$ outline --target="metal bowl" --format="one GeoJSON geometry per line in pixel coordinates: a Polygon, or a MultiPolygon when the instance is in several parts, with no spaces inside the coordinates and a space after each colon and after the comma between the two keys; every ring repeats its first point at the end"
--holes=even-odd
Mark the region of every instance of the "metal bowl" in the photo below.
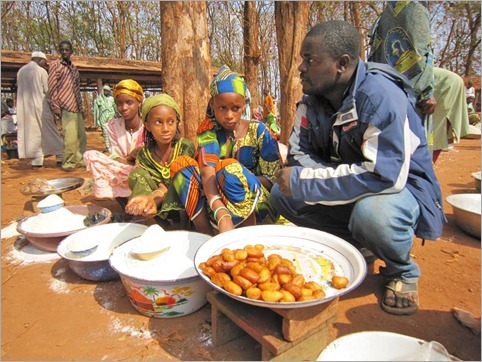
{"type": "Polygon", "coordinates": [[[320,354],[316,360],[319,361],[367,361],[424,360],[425,355],[432,360],[444,361],[457,360],[457,358],[450,355],[444,346],[434,341],[430,342],[417,338],[406,335],[396,333],[381,331],[363,331],[342,336],[329,344],[320,354]]]}
{"type": "Polygon", "coordinates": [[[93,281],[105,281],[118,279],[119,275],[110,265],[109,258],[113,250],[117,247],[134,238],[138,237],[144,233],[148,227],[144,225],[133,223],[110,223],[112,224],[98,225],[80,231],[65,238],[57,247],[57,252],[63,259],[67,260],[70,267],[76,274],[85,279],[93,281]],[[77,241],[88,240],[94,239],[98,241],[96,248],[92,253],[83,257],[76,255],[69,250],[69,245],[77,241]]]}
{"type": "MultiPolygon", "coordinates": [[[[61,232],[51,233],[38,233],[25,230],[23,226],[26,221],[39,215],[41,213],[36,213],[29,216],[20,221],[17,226],[17,231],[28,239],[32,245],[41,250],[49,252],[56,252],[58,244],[66,237],[79,231],[86,228],[86,227],[61,232]]],[[[92,205],[85,205],[65,206],[66,209],[73,213],[86,216],[90,213],[98,213],[104,216],[106,218],[95,225],[100,225],[109,223],[112,215],[110,210],[106,208],[91,204],[92,205]]]]}
{"type": "Polygon", "coordinates": [[[478,191],[481,192],[481,171],[477,171],[479,172],[475,172],[471,175],[475,180],[475,186],[478,191]]]}
{"type": "Polygon", "coordinates": [[[213,288],[239,301],[256,306],[277,309],[304,308],[324,303],[350,292],[361,284],[367,273],[366,263],[360,252],[353,246],[342,239],[331,234],[314,229],[294,226],[276,225],[258,225],[235,229],[215,236],[199,247],[194,258],[195,268],[201,278],[213,288]],[[213,256],[221,253],[224,248],[234,250],[244,248],[247,244],[252,245],[260,244],[264,246],[263,253],[267,256],[272,253],[276,253],[287,259],[292,260],[296,267],[298,273],[303,275],[306,281],[314,281],[322,285],[326,294],[324,298],[306,301],[288,302],[272,302],[250,299],[244,296],[237,296],[212,282],[208,276],[200,269],[200,264],[206,261],[213,256]],[[335,289],[330,281],[334,275],[347,277],[349,284],[344,289],[335,289]]]}
{"type": "Polygon", "coordinates": [[[85,182],[84,178],[62,178],[56,179],[46,181],[54,188],[50,190],[34,192],[30,193],[21,191],[21,193],[27,196],[37,196],[37,197],[50,195],[53,194],[60,194],[67,191],[73,190],[81,186],[85,182]]]}
{"type": "Polygon", "coordinates": [[[454,212],[455,222],[461,229],[480,240],[481,236],[481,204],[482,198],[481,194],[455,194],[447,197],[446,200],[452,207],[454,212]]]}

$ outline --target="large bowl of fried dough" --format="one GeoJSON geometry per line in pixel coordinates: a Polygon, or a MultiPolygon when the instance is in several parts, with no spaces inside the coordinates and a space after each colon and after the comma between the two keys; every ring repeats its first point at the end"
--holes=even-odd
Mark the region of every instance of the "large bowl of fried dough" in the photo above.
{"type": "Polygon", "coordinates": [[[360,285],[367,273],[366,263],[360,252],[345,240],[328,233],[308,228],[284,225],[259,225],[240,228],[219,234],[206,242],[198,250],[194,259],[196,269],[201,278],[216,290],[244,303],[275,309],[301,308],[321,304],[348,293],[360,285]]]}

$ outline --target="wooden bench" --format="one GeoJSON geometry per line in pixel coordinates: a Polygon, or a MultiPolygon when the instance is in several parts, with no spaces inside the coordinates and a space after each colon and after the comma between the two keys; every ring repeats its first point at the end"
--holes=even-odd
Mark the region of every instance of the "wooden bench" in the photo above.
{"type": "Polygon", "coordinates": [[[336,318],[337,298],[325,303],[310,307],[290,309],[272,309],[250,305],[236,300],[216,291],[212,291],[206,296],[212,307],[212,323],[213,345],[218,346],[226,343],[247,333],[261,345],[261,360],[315,360],[320,353],[329,343],[330,326],[336,318]]]}

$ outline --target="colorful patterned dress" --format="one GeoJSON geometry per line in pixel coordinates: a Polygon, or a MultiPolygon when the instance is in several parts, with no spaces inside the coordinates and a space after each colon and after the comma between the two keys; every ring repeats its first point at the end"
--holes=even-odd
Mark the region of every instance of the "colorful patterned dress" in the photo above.
{"type": "MultiPolygon", "coordinates": [[[[269,202],[269,192],[260,182],[256,176],[263,176],[270,180],[274,180],[274,175],[280,168],[280,159],[278,145],[262,122],[256,121],[251,121],[245,137],[230,143],[230,147],[227,146],[227,134],[217,121],[207,118],[198,129],[197,133],[198,148],[197,161],[216,168],[216,182],[218,191],[231,216],[235,226],[241,224],[254,210],[256,214],[256,220],[257,224],[277,222],[279,215],[269,202]]],[[[206,202],[206,198],[202,193],[202,187],[198,164],[195,160],[184,157],[179,159],[178,168],[184,168],[186,181],[190,186],[186,191],[185,201],[187,214],[192,218],[196,216],[206,202]]],[[[212,226],[217,227],[212,211],[208,207],[208,213],[212,226]]]]}

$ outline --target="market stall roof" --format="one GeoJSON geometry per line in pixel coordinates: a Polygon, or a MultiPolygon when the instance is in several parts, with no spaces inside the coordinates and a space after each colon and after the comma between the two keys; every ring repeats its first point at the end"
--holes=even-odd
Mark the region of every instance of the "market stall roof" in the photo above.
{"type": "MultiPolygon", "coordinates": [[[[72,61],[80,71],[81,91],[96,91],[98,78],[107,84],[112,85],[123,79],[133,78],[140,83],[144,90],[148,90],[161,91],[161,78],[162,74],[160,62],[93,57],[77,56],[71,56],[72,61]]],[[[6,50],[1,50],[1,83],[2,93],[16,93],[16,75],[19,69],[31,60],[31,52],[25,52],[6,50]]],[[[49,63],[58,57],[48,54],[46,54],[49,63]]]]}

